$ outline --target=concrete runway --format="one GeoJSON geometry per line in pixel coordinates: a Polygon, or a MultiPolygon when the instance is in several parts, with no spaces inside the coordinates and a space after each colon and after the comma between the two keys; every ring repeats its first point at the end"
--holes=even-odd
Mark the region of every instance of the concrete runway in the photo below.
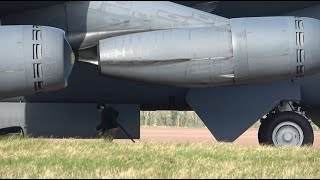
{"type": "MultiPolygon", "coordinates": [[[[136,142],[159,142],[182,143],[215,143],[217,142],[210,132],[207,128],[182,128],[160,127],[141,127],[141,139],[136,142]]],[[[253,129],[248,130],[237,139],[233,144],[250,145],[259,145],[258,140],[258,130],[253,129]]],[[[314,131],[314,146],[320,147],[320,131],[314,131]]],[[[113,140],[116,142],[127,142],[131,140],[113,140]]]]}

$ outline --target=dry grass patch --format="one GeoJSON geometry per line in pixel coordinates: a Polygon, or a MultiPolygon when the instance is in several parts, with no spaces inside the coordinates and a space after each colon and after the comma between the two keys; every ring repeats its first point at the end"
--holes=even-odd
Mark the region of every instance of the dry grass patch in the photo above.
{"type": "Polygon", "coordinates": [[[180,144],[158,143],[140,143],[136,144],[128,143],[108,143],[103,140],[69,140],[59,141],[43,139],[13,138],[5,138],[0,140],[0,178],[320,178],[320,149],[308,147],[300,148],[280,148],[249,146],[245,146],[230,144],[180,144]]]}

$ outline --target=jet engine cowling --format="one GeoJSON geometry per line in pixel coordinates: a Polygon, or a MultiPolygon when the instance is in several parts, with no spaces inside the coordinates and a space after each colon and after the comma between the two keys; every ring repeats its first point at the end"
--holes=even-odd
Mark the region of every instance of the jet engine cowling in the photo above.
{"type": "Polygon", "coordinates": [[[65,39],[65,31],[55,28],[42,26],[20,25],[15,26],[0,26],[0,98],[5,98],[32,94],[39,92],[58,90],[67,86],[67,81],[72,69],[74,62],[74,55],[69,44],[65,39]]]}
{"type": "Polygon", "coordinates": [[[221,86],[265,82],[283,79],[294,79],[306,75],[316,74],[320,71],[320,31],[320,21],[312,18],[284,17],[259,17],[255,18],[242,18],[230,19],[230,24],[226,26],[161,30],[118,36],[100,41],[99,48],[100,57],[99,64],[101,73],[105,75],[132,80],[187,87],[221,86]]]}

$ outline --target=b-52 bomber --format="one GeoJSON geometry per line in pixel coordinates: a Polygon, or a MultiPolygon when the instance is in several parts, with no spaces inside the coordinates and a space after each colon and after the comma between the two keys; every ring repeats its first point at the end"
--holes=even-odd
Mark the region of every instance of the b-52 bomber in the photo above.
{"type": "Polygon", "coordinates": [[[320,124],[320,82],[320,7],[318,2],[231,2],[180,2],[156,1],[55,1],[29,2],[3,1],[0,5],[1,24],[0,29],[0,128],[21,127],[27,135],[34,137],[96,137],[95,127],[100,121],[96,108],[97,104],[108,104],[119,112],[119,121],[127,132],[120,131],[115,138],[129,138],[140,139],[140,110],[166,110],[195,111],[218,141],[231,142],[235,140],[260,118],[259,143],[280,146],[300,146],[313,144],[314,136],[310,123],[320,124]]]}

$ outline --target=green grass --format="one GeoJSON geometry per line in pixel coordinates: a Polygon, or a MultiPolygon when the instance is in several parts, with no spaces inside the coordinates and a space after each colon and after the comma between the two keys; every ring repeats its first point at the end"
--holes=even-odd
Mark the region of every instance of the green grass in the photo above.
{"type": "Polygon", "coordinates": [[[219,144],[180,144],[158,143],[109,143],[103,140],[61,140],[18,138],[4,138],[0,140],[0,178],[320,178],[320,149],[308,147],[300,148],[281,148],[250,146],[245,146],[221,143],[219,144]]]}

